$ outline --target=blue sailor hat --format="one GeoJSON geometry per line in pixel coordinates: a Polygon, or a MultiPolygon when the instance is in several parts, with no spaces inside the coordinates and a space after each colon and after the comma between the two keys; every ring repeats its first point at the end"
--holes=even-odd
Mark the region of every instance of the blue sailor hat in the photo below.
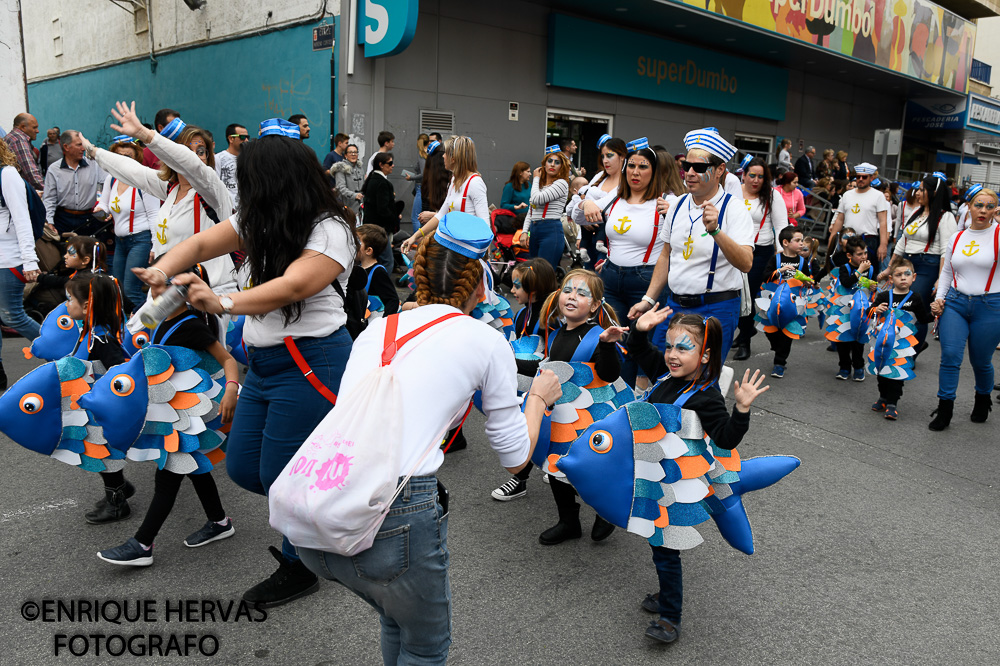
{"type": "Polygon", "coordinates": [[[545,155],[556,153],[561,151],[560,145],[557,144],[546,147],[545,151],[545,155]]]}
{"type": "Polygon", "coordinates": [[[127,143],[134,143],[136,140],[132,137],[123,134],[115,136],[112,140],[110,144],[127,143]]]}
{"type": "Polygon", "coordinates": [[[295,139],[300,139],[299,126],[281,118],[272,118],[261,122],[259,128],[259,137],[269,136],[270,135],[283,136],[295,139]]]}
{"type": "Polygon", "coordinates": [[[186,128],[186,124],[178,117],[176,117],[161,130],[160,133],[163,137],[169,140],[174,141],[178,138],[182,131],[186,128]]]}
{"type": "Polygon", "coordinates": [[[938,171],[934,171],[931,175],[943,181],[947,181],[947,177],[945,173],[938,171]]]}
{"type": "Polygon", "coordinates": [[[754,155],[750,153],[747,153],[741,162],[738,170],[745,171],[749,164],[753,159],[754,155]]]}
{"type": "Polygon", "coordinates": [[[708,127],[702,129],[694,130],[687,133],[684,138],[684,145],[687,150],[700,149],[718,157],[725,162],[729,162],[738,150],[721,136],[715,127],[708,127]]]}
{"type": "Polygon", "coordinates": [[[882,181],[881,180],[881,179],[876,177],[872,180],[871,184],[874,188],[880,185],[882,181]]]}
{"type": "Polygon", "coordinates": [[[967,190],[965,198],[966,202],[971,202],[974,197],[981,191],[983,190],[983,185],[977,183],[972,186],[967,190]]]}
{"type": "Polygon", "coordinates": [[[426,148],[427,155],[431,155],[432,153],[442,145],[441,142],[435,140],[429,143],[426,148]]]}
{"type": "Polygon", "coordinates": [[[464,256],[475,259],[480,259],[485,256],[489,247],[493,240],[493,234],[488,222],[472,214],[458,211],[454,211],[446,214],[441,220],[435,232],[434,238],[441,245],[464,256]]]}
{"type": "Polygon", "coordinates": [[[855,170],[858,175],[872,175],[876,173],[877,169],[874,165],[864,162],[856,165],[855,170]]]}
{"type": "Polygon", "coordinates": [[[610,134],[604,134],[597,140],[597,146],[599,150],[601,149],[606,142],[612,138],[610,134]]]}
{"type": "Polygon", "coordinates": [[[647,137],[641,137],[628,142],[626,143],[627,152],[631,153],[633,152],[637,152],[640,150],[649,148],[649,143],[647,137]]]}

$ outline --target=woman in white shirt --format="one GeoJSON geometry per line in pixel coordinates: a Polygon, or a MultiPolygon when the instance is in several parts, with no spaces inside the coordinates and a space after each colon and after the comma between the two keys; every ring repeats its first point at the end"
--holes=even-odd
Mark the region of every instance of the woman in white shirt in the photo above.
{"type": "MultiPolygon", "coordinates": [[[[111,112],[121,125],[112,124],[111,128],[144,143],[161,162],[159,171],[144,166],[129,157],[97,148],[84,138],[86,151],[102,168],[120,181],[155,197],[163,202],[157,213],[155,225],[152,229],[153,256],[158,257],[184,240],[229,218],[232,213],[232,196],[215,171],[210,139],[201,128],[186,125],[177,117],[163,131],[162,135],[144,127],[136,114],[134,102],[129,106],[119,101],[111,112]]],[[[204,263],[213,287],[219,294],[230,291],[236,287],[235,268],[231,258],[226,254],[204,263]]],[[[223,333],[227,326],[220,326],[223,333]]]]}
{"type": "MultiPolygon", "coordinates": [[[[920,295],[924,303],[931,303],[934,299],[934,286],[937,282],[941,268],[941,257],[950,249],[947,243],[956,231],[957,224],[954,216],[949,209],[949,192],[945,181],[938,176],[932,175],[924,179],[916,190],[914,201],[916,208],[904,222],[901,235],[895,246],[888,268],[877,276],[880,281],[889,277],[900,259],[905,258],[913,264],[915,274],[911,289],[920,295]]],[[[917,324],[916,331],[917,344],[914,351],[918,354],[927,347],[926,339],[928,324],[917,324]]]]}
{"type": "Polygon", "coordinates": [[[539,257],[547,260],[554,269],[558,270],[565,244],[561,220],[569,195],[569,186],[570,162],[567,156],[561,152],[558,145],[547,147],[542,167],[534,169],[529,201],[529,213],[524,223],[522,238],[528,240],[529,254],[531,258],[539,257]]]}
{"type": "Polygon", "coordinates": [[[975,398],[970,420],[976,423],[985,423],[991,410],[991,393],[994,387],[993,353],[1000,341],[1000,276],[997,271],[1000,260],[1000,224],[993,219],[999,201],[995,191],[982,188],[970,203],[970,227],[956,233],[948,240],[942,256],[943,265],[938,282],[936,298],[931,305],[932,312],[940,317],[939,324],[941,359],[936,417],[929,425],[929,430],[940,431],[947,427],[951,419],[957,394],[961,366],[966,347],[975,378],[975,398]]]}
{"type": "MultiPolygon", "coordinates": [[[[0,190],[3,200],[0,206],[0,316],[4,324],[15,329],[30,342],[39,336],[40,324],[28,317],[23,308],[24,285],[37,279],[39,272],[24,180],[20,176],[17,158],[5,142],[0,141],[0,190]]],[[[7,389],[7,378],[0,358],[0,391],[7,389]]]]}
{"type": "MultiPolygon", "coordinates": [[[[197,309],[216,314],[247,315],[242,333],[250,364],[227,441],[226,471],[237,484],[262,496],[308,435],[331,408],[353,343],[345,328],[344,296],[359,244],[347,214],[329,185],[329,180],[308,146],[284,134],[266,135],[243,146],[237,178],[241,198],[240,213],[177,244],[154,266],[136,271],[154,294],[162,292],[167,278],[188,287],[188,301],[197,309]],[[191,273],[180,273],[188,267],[241,249],[247,256],[240,272],[242,290],[219,294],[191,273]]],[[[249,604],[279,605],[318,590],[318,579],[300,563],[294,547],[284,537],[281,551],[270,547],[280,566],[273,575],[243,594],[249,604]]]]}
{"type": "Polygon", "coordinates": [[[345,396],[382,362],[388,324],[396,324],[395,341],[425,325],[434,324],[401,347],[391,362],[402,406],[399,475],[413,474],[392,506],[370,548],[352,557],[301,547],[302,561],[313,571],[352,590],[380,613],[383,663],[445,664],[451,641],[451,598],[449,571],[447,493],[440,492],[436,473],[444,458],[440,445],[442,434],[463,417],[475,392],[481,391],[486,436],[505,469],[515,474],[528,464],[546,405],[553,404],[561,394],[556,376],[548,370],[535,379],[525,399],[523,415],[517,393],[516,365],[510,345],[498,331],[468,316],[483,296],[482,258],[493,236],[486,220],[451,212],[441,223],[432,238],[422,243],[413,266],[418,308],[372,322],[356,341],[340,389],[345,396]]]}
{"type": "MultiPolygon", "coordinates": [[[[604,134],[598,142],[598,147],[601,152],[603,170],[593,177],[587,187],[582,187],[572,198],[567,207],[566,214],[570,219],[574,219],[576,209],[586,200],[599,200],[609,193],[617,192],[624,168],[625,160],[628,151],[624,140],[604,134]]],[[[581,249],[585,249],[588,255],[584,267],[593,271],[596,262],[599,260],[597,243],[606,241],[603,225],[589,225],[579,226],[581,234],[581,249]]]]}
{"type": "Polygon", "coordinates": [[[434,233],[441,218],[449,212],[456,211],[471,213],[489,223],[490,215],[486,183],[478,171],[476,151],[473,140],[466,136],[457,136],[445,142],[444,163],[447,170],[452,172],[451,183],[440,210],[415,233],[402,244],[401,251],[405,254],[434,233]]]}
{"type": "MultiPolygon", "coordinates": [[[[766,265],[780,250],[777,240],[779,232],[789,224],[786,205],[780,192],[772,186],[772,180],[769,168],[762,158],[756,157],[743,165],[742,202],[746,207],[752,219],[754,236],[753,263],[747,274],[751,296],[755,299],[759,294],[762,284],[767,277],[763,273],[766,265]]],[[[750,357],[751,338],[757,333],[753,314],[739,318],[738,334],[735,342],[736,350],[732,360],[746,360],[750,357]]]]}
{"type": "MultiPolygon", "coordinates": [[[[123,287],[124,294],[134,307],[138,307],[146,300],[141,281],[131,270],[135,268],[144,268],[148,266],[152,245],[152,230],[156,224],[161,201],[151,194],[144,192],[108,174],[96,209],[113,217],[116,239],[112,271],[115,278],[123,287]]],[[[113,153],[131,158],[141,165],[142,159],[142,149],[128,135],[121,135],[115,138],[109,150],[113,153]]]]}

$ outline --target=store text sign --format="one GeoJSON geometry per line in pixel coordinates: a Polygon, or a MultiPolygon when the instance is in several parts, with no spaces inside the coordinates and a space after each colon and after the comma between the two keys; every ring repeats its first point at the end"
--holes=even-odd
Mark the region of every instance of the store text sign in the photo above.
{"type": "Polygon", "coordinates": [[[359,17],[358,44],[364,46],[364,57],[375,58],[389,56],[401,53],[410,45],[415,33],[419,8],[419,0],[361,0],[358,4],[359,17]]]}
{"type": "Polygon", "coordinates": [[[550,16],[549,31],[547,81],[550,85],[639,98],[782,121],[786,115],[787,75],[785,71],[741,58],[560,14],[550,16]],[[605,43],[629,46],[603,51],[601,57],[587,62],[587,67],[581,67],[577,49],[573,46],[579,43],[605,43]]]}

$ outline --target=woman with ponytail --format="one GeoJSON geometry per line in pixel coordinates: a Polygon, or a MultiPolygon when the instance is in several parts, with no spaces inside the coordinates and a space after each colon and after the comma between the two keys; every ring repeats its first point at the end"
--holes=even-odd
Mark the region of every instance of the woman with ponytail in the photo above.
{"type": "Polygon", "coordinates": [[[444,458],[439,443],[443,433],[467,414],[474,393],[481,390],[486,436],[506,469],[515,474],[527,464],[535,444],[545,408],[560,397],[559,380],[548,370],[536,378],[526,397],[522,415],[512,350],[503,335],[469,316],[483,295],[481,259],[493,238],[488,222],[470,214],[451,213],[444,215],[432,236],[420,245],[414,264],[417,300],[421,307],[373,321],[355,342],[339,389],[345,397],[379,367],[390,344],[399,350],[390,364],[398,393],[402,435],[398,444],[399,477],[412,473],[381,526],[372,547],[352,557],[308,548],[298,549],[304,563],[318,575],[339,582],[373,606],[380,613],[383,663],[445,663],[451,641],[451,599],[449,571],[447,494],[435,475],[444,458]]]}

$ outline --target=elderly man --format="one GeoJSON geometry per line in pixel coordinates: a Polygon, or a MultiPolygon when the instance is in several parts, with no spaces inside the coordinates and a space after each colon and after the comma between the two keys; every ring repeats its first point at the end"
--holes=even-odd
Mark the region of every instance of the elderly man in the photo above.
{"type": "Polygon", "coordinates": [[[92,214],[97,198],[98,189],[103,183],[105,174],[96,163],[87,162],[83,157],[84,147],[80,133],[74,130],[67,130],[59,136],[64,158],[48,170],[44,183],[43,201],[46,211],[46,222],[62,233],[93,233],[99,222],[92,214]]]}
{"type": "Polygon", "coordinates": [[[15,116],[12,124],[14,128],[3,138],[16,156],[23,177],[35,190],[42,191],[44,184],[43,177],[36,158],[35,151],[31,142],[37,137],[39,130],[38,120],[32,115],[27,113],[22,113],[15,116]]]}
{"type": "Polygon", "coordinates": [[[815,184],[814,160],[816,153],[816,148],[809,145],[803,155],[799,157],[795,164],[795,171],[799,178],[800,183],[804,188],[812,189],[815,184]]]}
{"type": "Polygon", "coordinates": [[[39,164],[43,177],[49,168],[55,163],[62,159],[62,154],[61,145],[59,139],[61,132],[58,127],[54,127],[47,130],[47,137],[39,152],[39,164]]]}

